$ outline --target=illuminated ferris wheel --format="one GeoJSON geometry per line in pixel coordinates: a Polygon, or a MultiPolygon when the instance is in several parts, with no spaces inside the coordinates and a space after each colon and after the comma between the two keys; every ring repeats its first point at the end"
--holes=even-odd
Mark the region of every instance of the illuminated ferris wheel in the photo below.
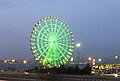
{"type": "Polygon", "coordinates": [[[48,17],[47,17],[40,20],[35,26],[32,31],[31,38],[31,42],[30,40],[32,52],[34,56],[37,61],[45,66],[50,67],[48,68],[56,67],[60,67],[60,65],[63,65],[67,63],[70,58],[71,58],[74,47],[74,41],[72,33],[68,26],[65,22],[60,19],[56,17],[50,17],[52,16],[48,17]]]}

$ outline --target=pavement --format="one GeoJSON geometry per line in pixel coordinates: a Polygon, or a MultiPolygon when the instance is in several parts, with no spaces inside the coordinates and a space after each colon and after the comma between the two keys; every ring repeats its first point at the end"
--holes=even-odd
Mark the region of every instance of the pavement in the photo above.
{"type": "Polygon", "coordinates": [[[34,73],[26,73],[22,72],[24,73],[14,72],[0,72],[0,81],[120,81],[120,77],[109,77],[105,76],[91,75],[86,75],[82,76],[78,75],[67,75],[53,74],[42,74],[38,73],[40,74],[34,73]]]}

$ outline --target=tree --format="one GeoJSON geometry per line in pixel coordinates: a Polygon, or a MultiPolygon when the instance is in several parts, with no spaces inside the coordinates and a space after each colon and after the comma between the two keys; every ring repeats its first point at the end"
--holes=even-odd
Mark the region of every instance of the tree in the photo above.
{"type": "Polygon", "coordinates": [[[84,74],[90,75],[92,70],[91,66],[90,68],[89,62],[83,70],[84,74]]]}
{"type": "Polygon", "coordinates": [[[78,74],[76,75],[80,74],[80,69],[78,65],[76,65],[74,69],[74,74],[78,74]]]}

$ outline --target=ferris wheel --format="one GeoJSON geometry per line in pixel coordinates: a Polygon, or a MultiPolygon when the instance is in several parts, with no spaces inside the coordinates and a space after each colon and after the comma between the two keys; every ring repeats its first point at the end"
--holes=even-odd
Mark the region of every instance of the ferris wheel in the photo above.
{"type": "Polygon", "coordinates": [[[43,65],[50,68],[55,67],[60,67],[60,65],[63,65],[67,63],[70,58],[71,58],[74,47],[74,41],[72,33],[69,27],[65,22],[60,19],[56,17],[50,17],[52,16],[44,18],[39,21],[38,22],[33,29],[32,32],[30,41],[31,47],[32,52],[35,58],[35,60],[36,60],[43,65]]]}

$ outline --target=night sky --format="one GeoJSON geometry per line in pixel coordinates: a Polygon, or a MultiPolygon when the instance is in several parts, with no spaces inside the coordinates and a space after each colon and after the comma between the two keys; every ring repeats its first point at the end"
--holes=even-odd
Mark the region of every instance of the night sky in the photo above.
{"type": "MultiPolygon", "coordinates": [[[[33,56],[30,49],[30,38],[31,32],[35,24],[41,19],[47,16],[56,16],[60,18],[66,22],[70,27],[72,31],[74,36],[75,42],[79,42],[81,43],[80,52],[80,56],[82,57],[95,56],[107,56],[120,55],[120,0],[0,0],[0,59],[10,59],[14,58],[19,59],[29,59],[33,58],[33,56]]],[[[76,48],[76,46],[74,52],[74,57],[77,57],[76,48]]]]}

